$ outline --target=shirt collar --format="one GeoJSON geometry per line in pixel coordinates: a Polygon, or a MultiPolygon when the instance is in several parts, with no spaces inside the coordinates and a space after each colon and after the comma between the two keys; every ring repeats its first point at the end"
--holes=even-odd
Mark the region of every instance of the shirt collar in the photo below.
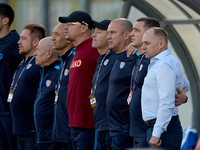
{"type": "Polygon", "coordinates": [[[151,59],[150,62],[151,63],[155,62],[156,60],[160,60],[164,58],[166,56],[171,54],[170,50],[168,49],[166,50],[165,50],[160,53],[151,59]]]}

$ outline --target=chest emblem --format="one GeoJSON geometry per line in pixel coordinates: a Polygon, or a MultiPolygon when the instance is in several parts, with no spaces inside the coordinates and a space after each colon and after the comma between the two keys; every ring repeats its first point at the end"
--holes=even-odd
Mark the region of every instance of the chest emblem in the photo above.
{"type": "Polygon", "coordinates": [[[109,59],[106,59],[104,62],[104,66],[108,66],[107,65],[109,61],[109,59]]]}
{"type": "Polygon", "coordinates": [[[125,66],[125,62],[121,62],[120,65],[120,69],[121,69],[125,66]]]}
{"type": "Polygon", "coordinates": [[[66,77],[68,75],[69,71],[68,69],[65,69],[64,74],[66,77]]]}
{"type": "Polygon", "coordinates": [[[49,87],[51,84],[51,80],[47,80],[46,82],[46,86],[49,87]]]}
{"type": "Polygon", "coordinates": [[[139,70],[140,72],[142,70],[143,66],[143,64],[141,64],[139,70]]]}
{"type": "Polygon", "coordinates": [[[29,69],[32,65],[33,64],[29,64],[26,68],[27,69],[29,69]]]}

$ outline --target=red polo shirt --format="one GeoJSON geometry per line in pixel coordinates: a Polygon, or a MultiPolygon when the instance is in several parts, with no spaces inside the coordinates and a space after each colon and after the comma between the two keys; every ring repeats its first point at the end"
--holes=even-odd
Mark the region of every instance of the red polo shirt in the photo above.
{"type": "Polygon", "coordinates": [[[89,38],[77,46],[75,55],[72,61],[70,66],[69,77],[68,89],[67,100],[67,106],[69,117],[69,127],[91,128],[95,128],[94,122],[93,111],[91,107],[90,102],[89,96],[91,92],[92,82],[93,77],[97,63],[97,60],[99,56],[97,49],[93,48],[92,47],[92,38],[89,38]]]}

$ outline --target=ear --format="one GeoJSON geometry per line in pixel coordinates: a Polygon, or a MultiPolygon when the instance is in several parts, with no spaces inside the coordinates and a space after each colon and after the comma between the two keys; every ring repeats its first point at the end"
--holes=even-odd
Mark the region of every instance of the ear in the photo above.
{"type": "Polygon", "coordinates": [[[162,49],[165,47],[166,43],[164,39],[160,39],[159,42],[159,47],[162,49]]]}
{"type": "Polygon", "coordinates": [[[40,39],[39,41],[39,38],[35,38],[32,42],[34,47],[37,47],[39,43],[40,39]]]}
{"type": "Polygon", "coordinates": [[[128,29],[124,34],[125,39],[126,39],[130,38],[130,31],[128,29]]]}
{"type": "Polygon", "coordinates": [[[9,19],[10,18],[6,17],[5,18],[4,17],[2,21],[4,25],[9,24],[9,19]]]}
{"type": "Polygon", "coordinates": [[[54,50],[51,49],[47,50],[47,57],[48,59],[52,57],[53,53],[53,51],[54,50]]]}
{"type": "Polygon", "coordinates": [[[89,29],[88,26],[84,25],[82,25],[81,30],[82,33],[84,33],[89,29]]]}

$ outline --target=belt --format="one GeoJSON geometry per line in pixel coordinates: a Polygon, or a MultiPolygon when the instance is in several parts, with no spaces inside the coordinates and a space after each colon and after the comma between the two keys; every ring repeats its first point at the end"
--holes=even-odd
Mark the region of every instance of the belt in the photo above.
{"type": "MultiPolygon", "coordinates": [[[[152,120],[147,121],[144,123],[146,128],[148,129],[149,128],[154,127],[154,125],[156,121],[156,119],[152,119],[152,120]]],[[[179,116],[177,115],[178,116],[173,116],[170,121],[171,122],[175,121],[179,121],[179,116]]]]}

